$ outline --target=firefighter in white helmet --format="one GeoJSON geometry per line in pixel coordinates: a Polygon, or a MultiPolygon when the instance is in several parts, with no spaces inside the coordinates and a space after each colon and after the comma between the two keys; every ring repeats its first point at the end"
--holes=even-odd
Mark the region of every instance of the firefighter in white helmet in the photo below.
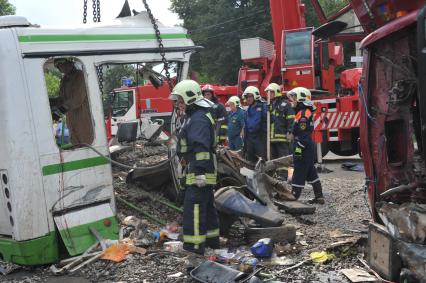
{"type": "Polygon", "coordinates": [[[293,128],[294,142],[294,151],[293,155],[294,161],[294,172],[292,180],[292,187],[293,193],[298,200],[304,187],[306,181],[312,185],[315,197],[308,202],[313,203],[324,204],[325,202],[322,191],[322,186],[318,174],[314,165],[314,148],[315,144],[312,139],[311,135],[314,129],[313,120],[313,113],[316,108],[311,100],[311,92],[307,89],[303,87],[298,87],[289,91],[287,95],[292,102],[295,109],[296,114],[293,128]]]}
{"type": "Polygon", "coordinates": [[[228,135],[228,145],[231,150],[240,150],[243,144],[243,140],[242,140],[244,128],[244,111],[241,107],[240,98],[237,96],[231,96],[227,102],[227,105],[230,107],[230,111],[227,117],[227,121],[228,129],[227,133],[228,135]]]}
{"type": "Polygon", "coordinates": [[[290,155],[290,142],[289,137],[292,130],[294,118],[294,111],[291,105],[288,101],[286,96],[284,96],[279,85],[275,83],[271,83],[265,90],[269,96],[271,100],[270,108],[271,118],[271,128],[270,132],[271,150],[271,158],[274,159],[284,156],[290,155]]]}
{"type": "Polygon", "coordinates": [[[244,150],[247,160],[254,162],[260,157],[266,161],[266,143],[267,121],[267,107],[266,103],[262,101],[260,93],[258,88],[253,86],[248,86],[243,93],[243,97],[249,106],[245,113],[244,144],[244,150]]]}
{"type": "Polygon", "coordinates": [[[215,249],[219,248],[219,235],[218,216],[214,204],[214,199],[213,190],[217,182],[217,174],[215,149],[216,145],[215,140],[215,123],[210,111],[213,103],[203,98],[201,89],[198,83],[192,80],[183,80],[176,85],[172,92],[171,99],[177,99],[177,103],[184,108],[187,116],[186,121],[178,135],[178,141],[177,152],[179,157],[185,160],[184,164],[187,164],[186,171],[183,223],[183,231],[184,249],[196,253],[203,254],[206,246],[215,249]]]}

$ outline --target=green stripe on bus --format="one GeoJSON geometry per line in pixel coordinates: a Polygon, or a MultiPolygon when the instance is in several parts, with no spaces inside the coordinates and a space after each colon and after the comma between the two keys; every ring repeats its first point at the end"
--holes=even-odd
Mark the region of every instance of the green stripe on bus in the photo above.
{"type": "MultiPolygon", "coordinates": [[[[36,42],[59,42],[82,41],[115,41],[138,40],[156,40],[156,34],[70,34],[68,35],[24,35],[18,36],[19,42],[23,43],[36,42]]],[[[184,34],[161,34],[161,39],[186,39],[188,35],[184,34]]]]}
{"type": "Polygon", "coordinates": [[[44,176],[56,174],[63,172],[73,171],[76,170],[93,167],[108,164],[109,162],[106,158],[102,157],[95,157],[91,158],[62,163],[49,165],[43,167],[42,170],[44,176]]]}

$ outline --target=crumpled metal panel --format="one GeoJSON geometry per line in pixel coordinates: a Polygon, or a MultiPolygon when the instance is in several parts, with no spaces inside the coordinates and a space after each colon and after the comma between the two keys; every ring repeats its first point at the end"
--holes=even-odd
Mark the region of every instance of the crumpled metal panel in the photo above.
{"type": "Polygon", "coordinates": [[[391,235],[396,238],[419,244],[425,244],[426,236],[426,204],[405,203],[401,205],[381,202],[377,205],[380,217],[391,235]]]}

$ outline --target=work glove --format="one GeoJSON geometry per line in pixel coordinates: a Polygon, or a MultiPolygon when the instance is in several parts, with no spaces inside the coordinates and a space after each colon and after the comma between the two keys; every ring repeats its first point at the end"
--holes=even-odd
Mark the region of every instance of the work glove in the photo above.
{"type": "Polygon", "coordinates": [[[197,187],[202,188],[200,187],[205,187],[206,185],[206,176],[204,175],[199,175],[195,176],[195,183],[197,187]]]}
{"type": "Polygon", "coordinates": [[[286,136],[288,142],[291,143],[294,141],[294,137],[292,133],[287,133],[286,136]]]}
{"type": "Polygon", "coordinates": [[[299,142],[298,141],[295,145],[294,154],[294,159],[296,160],[298,160],[302,159],[304,146],[299,142]]]}

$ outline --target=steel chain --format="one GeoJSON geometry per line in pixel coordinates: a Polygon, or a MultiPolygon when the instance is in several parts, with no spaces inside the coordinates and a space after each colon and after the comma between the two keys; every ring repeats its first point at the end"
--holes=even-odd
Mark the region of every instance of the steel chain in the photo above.
{"type": "Polygon", "coordinates": [[[101,65],[97,66],[96,65],[96,69],[98,80],[99,88],[102,98],[103,96],[103,80],[104,82],[103,77],[103,66],[101,65]]]}
{"type": "Polygon", "coordinates": [[[101,18],[100,7],[100,0],[97,0],[97,22],[101,22],[101,18]]]}
{"type": "Polygon", "coordinates": [[[97,4],[96,0],[92,0],[93,16],[93,22],[95,22],[96,24],[97,20],[97,11],[96,9],[97,7],[96,2],[97,4]]]}
{"type": "Polygon", "coordinates": [[[84,0],[83,11],[83,23],[86,24],[87,22],[87,0],[84,0]]]}
{"type": "Polygon", "coordinates": [[[152,24],[155,31],[156,38],[158,43],[161,58],[162,56],[162,62],[164,66],[164,70],[168,82],[169,88],[171,91],[173,88],[172,82],[170,77],[169,68],[169,64],[165,56],[165,52],[164,47],[162,40],[160,31],[151,10],[148,5],[146,0],[142,0],[142,1],[150,19],[152,24]]]}

